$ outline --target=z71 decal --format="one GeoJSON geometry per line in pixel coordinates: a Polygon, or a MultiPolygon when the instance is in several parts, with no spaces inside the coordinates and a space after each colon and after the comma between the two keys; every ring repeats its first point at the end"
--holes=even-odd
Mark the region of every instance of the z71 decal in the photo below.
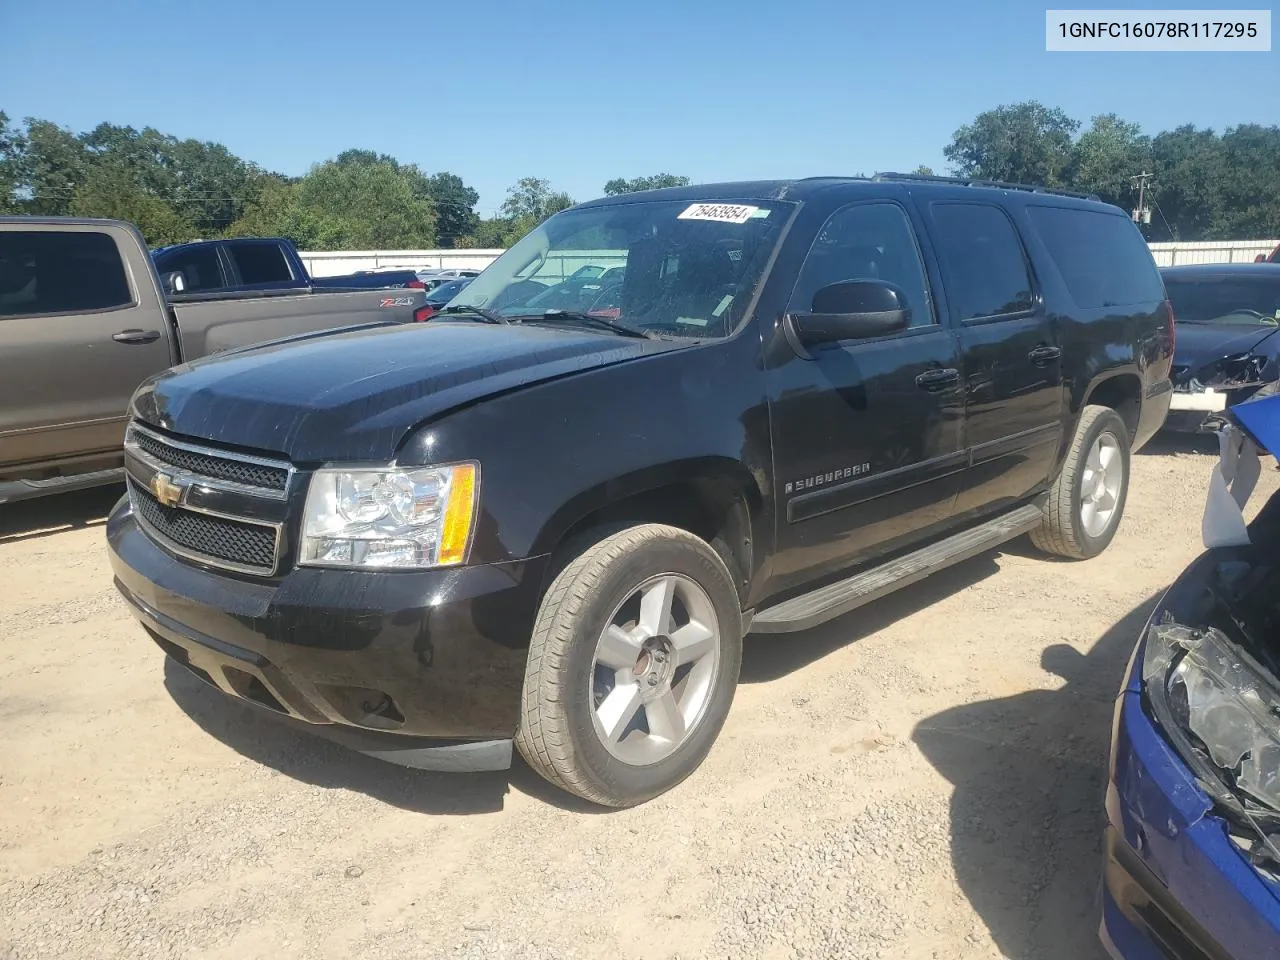
{"type": "Polygon", "coordinates": [[[871,463],[863,463],[808,477],[797,481],[786,482],[784,490],[786,495],[809,490],[867,475],[871,472],[871,463]]]}
{"type": "Polygon", "coordinates": [[[414,299],[410,297],[400,297],[396,298],[385,298],[381,300],[380,305],[382,308],[401,306],[410,306],[414,304],[414,299]]]}

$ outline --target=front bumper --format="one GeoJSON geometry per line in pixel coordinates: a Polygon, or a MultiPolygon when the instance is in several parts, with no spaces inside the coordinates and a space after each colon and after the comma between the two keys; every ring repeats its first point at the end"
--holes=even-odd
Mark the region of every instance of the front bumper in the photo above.
{"type": "Polygon", "coordinates": [[[1191,772],[1147,716],[1133,671],[1140,671],[1141,643],[1124,690],[1117,702],[1113,732],[1111,776],[1107,792],[1107,826],[1101,939],[1116,960],[1245,960],[1280,956],[1280,905],[1274,887],[1246,861],[1191,772]]]}
{"type": "Polygon", "coordinates": [[[1171,394],[1169,412],[1163,426],[1166,431],[1177,433],[1207,433],[1214,432],[1219,414],[1236,400],[1227,391],[1200,391],[1194,392],[1176,391],[1171,394]]]}
{"type": "Polygon", "coordinates": [[[423,769],[500,769],[509,766],[530,634],[547,559],[419,572],[297,569],[271,580],[238,576],[179,561],[141,533],[125,497],[112,510],[106,531],[116,586],[143,627],[174,661],[227,695],[271,711],[284,721],[369,754],[423,769]]]}
{"type": "Polygon", "coordinates": [[[1275,382],[1226,387],[1211,387],[1201,390],[1175,390],[1171,395],[1169,413],[1163,428],[1170,432],[1191,433],[1215,432],[1222,412],[1265,392],[1273,392],[1276,387],[1275,382]]]}
{"type": "Polygon", "coordinates": [[[1228,404],[1229,393],[1208,388],[1202,391],[1176,391],[1171,395],[1170,404],[1170,411],[1195,411],[1203,413],[1218,412],[1225,410],[1228,404]]]}

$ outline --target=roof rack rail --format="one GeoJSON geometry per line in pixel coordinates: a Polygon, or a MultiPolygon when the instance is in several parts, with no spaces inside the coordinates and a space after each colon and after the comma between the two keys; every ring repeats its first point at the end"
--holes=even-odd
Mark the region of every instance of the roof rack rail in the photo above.
{"type": "Polygon", "coordinates": [[[893,181],[928,182],[1016,190],[1028,192],[1065,196],[1096,201],[1100,199],[1097,195],[1063,189],[978,178],[951,177],[935,175],[884,172],[876,174],[872,179],[878,181],[893,181]]]}

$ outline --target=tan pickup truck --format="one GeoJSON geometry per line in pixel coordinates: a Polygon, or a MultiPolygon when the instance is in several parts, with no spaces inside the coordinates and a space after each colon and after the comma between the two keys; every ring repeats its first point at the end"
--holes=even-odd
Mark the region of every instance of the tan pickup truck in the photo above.
{"type": "Polygon", "coordinates": [[[0,503],[122,480],[124,426],[129,398],[143,379],[183,362],[216,352],[282,338],[371,323],[402,323],[425,319],[425,290],[408,288],[347,290],[331,289],[191,294],[164,292],[144,240],[132,224],[108,220],[15,217],[0,219],[0,503]]]}

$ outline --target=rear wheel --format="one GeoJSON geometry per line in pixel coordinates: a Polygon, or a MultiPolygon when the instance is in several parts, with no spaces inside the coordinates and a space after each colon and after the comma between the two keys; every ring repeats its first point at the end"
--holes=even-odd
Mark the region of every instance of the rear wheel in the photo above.
{"type": "Polygon", "coordinates": [[[741,658],[742,620],[736,589],[722,559],[704,541],[678,528],[648,523],[608,535],[576,556],[555,579],[542,602],[532,638],[523,694],[523,712],[515,743],[526,761],[549,782],[598,804],[619,807],[639,804],[677,785],[700,765],[722,727],[735,693],[741,658]]]}
{"type": "Polygon", "coordinates": [[[1033,543],[1044,552],[1070,559],[1086,559],[1098,555],[1110,544],[1118,528],[1126,502],[1130,462],[1129,433],[1123,419],[1110,407],[1090,405],[1084,408],[1069,452],[1060,474],[1050,491],[1042,525],[1030,533],[1033,543]]]}

